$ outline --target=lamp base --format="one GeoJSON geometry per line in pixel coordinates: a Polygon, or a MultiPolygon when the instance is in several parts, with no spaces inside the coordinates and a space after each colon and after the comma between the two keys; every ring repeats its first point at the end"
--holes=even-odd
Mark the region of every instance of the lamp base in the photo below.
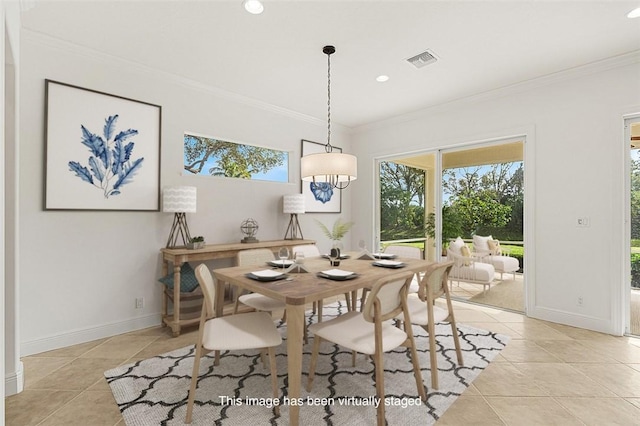
{"type": "Polygon", "coordinates": [[[254,237],[246,236],[248,237],[244,237],[241,241],[241,243],[257,243],[260,241],[254,237]]]}
{"type": "Polygon", "coordinates": [[[298,219],[297,213],[291,213],[289,224],[284,237],[285,240],[296,240],[300,239],[300,240],[304,239],[300,225],[298,219]]]}
{"type": "Polygon", "coordinates": [[[186,219],[186,213],[182,212],[183,213],[175,213],[173,224],[167,242],[166,248],[183,248],[187,246],[191,239],[189,230],[186,219]],[[179,236],[182,240],[182,245],[177,245],[179,236]]]}

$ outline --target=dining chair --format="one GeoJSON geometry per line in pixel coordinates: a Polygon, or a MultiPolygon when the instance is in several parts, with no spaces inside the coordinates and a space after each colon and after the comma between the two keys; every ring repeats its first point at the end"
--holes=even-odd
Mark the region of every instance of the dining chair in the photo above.
{"type": "Polygon", "coordinates": [[[418,392],[424,402],[426,395],[412,332],[407,304],[407,289],[413,276],[412,272],[405,272],[384,277],[375,282],[362,312],[351,311],[328,321],[313,324],[309,326],[309,331],[313,333],[314,339],[307,386],[307,391],[311,392],[320,344],[324,339],[354,351],[353,361],[355,365],[355,352],[373,356],[377,397],[382,401],[377,408],[377,425],[385,425],[385,405],[383,352],[388,352],[400,346],[405,346],[410,349],[414,375],[418,392]],[[399,315],[404,319],[404,330],[397,328],[389,320],[399,315]]]}
{"type": "MultiPolygon", "coordinates": [[[[297,245],[292,248],[292,254],[299,252],[303,253],[305,259],[321,257],[321,254],[317,246],[312,244],[306,244],[304,245],[297,245]]],[[[348,293],[344,293],[346,301],[348,311],[355,310],[355,297],[353,300],[348,293]]],[[[318,320],[321,321],[322,309],[322,304],[317,302],[313,302],[312,312],[315,313],[318,311],[318,320]]]]}
{"type": "MultiPolygon", "coordinates": [[[[390,245],[385,247],[384,252],[385,253],[393,254],[399,257],[408,258],[423,259],[422,251],[419,247],[404,245],[390,245]]],[[[421,274],[416,272],[415,277],[408,289],[408,294],[417,293],[419,288],[419,282],[421,278],[421,274]]]]}
{"type": "MultiPolygon", "coordinates": [[[[281,310],[285,310],[286,306],[285,303],[267,296],[256,293],[238,294],[234,307],[234,315],[238,310],[240,302],[259,311],[271,312],[281,310]]],[[[274,254],[270,249],[253,249],[243,250],[238,252],[236,258],[238,266],[263,266],[268,262],[276,260],[274,254]]],[[[286,310],[283,316],[283,321],[285,320],[286,310]]]]}
{"type": "MultiPolygon", "coordinates": [[[[278,388],[276,363],[274,347],[281,345],[282,339],[269,314],[265,312],[256,312],[225,316],[215,318],[215,301],[217,296],[212,275],[205,264],[200,264],[194,272],[204,295],[204,301],[201,314],[192,375],[185,422],[190,425],[192,419],[193,409],[200,365],[200,359],[205,351],[261,349],[261,354],[266,349],[268,353],[273,394],[273,398],[278,398],[278,388]]],[[[279,416],[279,407],[275,406],[275,413],[279,416]]]]}
{"type": "MultiPolygon", "coordinates": [[[[428,332],[432,387],[438,390],[437,350],[435,336],[435,324],[441,322],[450,322],[458,364],[463,365],[463,360],[453,307],[450,296],[448,281],[448,274],[454,264],[453,261],[431,264],[427,269],[423,278],[420,283],[420,288],[418,293],[407,296],[407,304],[411,322],[424,328],[428,332]],[[445,299],[447,308],[445,309],[435,304],[435,300],[441,296],[445,299]]],[[[397,314],[396,319],[403,321],[403,316],[397,314]]]]}
{"type": "MultiPolygon", "coordinates": [[[[389,245],[385,247],[383,252],[389,254],[393,254],[399,257],[408,258],[422,259],[422,251],[418,247],[403,245],[389,245]]],[[[419,288],[419,282],[421,278],[421,274],[416,272],[407,291],[408,294],[417,293],[419,288]]],[[[360,307],[362,311],[368,292],[368,289],[362,289],[360,307]]]]}

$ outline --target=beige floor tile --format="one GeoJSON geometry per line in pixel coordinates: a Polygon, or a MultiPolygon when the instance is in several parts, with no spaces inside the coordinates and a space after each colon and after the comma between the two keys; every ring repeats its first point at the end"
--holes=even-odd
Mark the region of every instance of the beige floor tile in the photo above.
{"type": "Polygon", "coordinates": [[[492,316],[484,312],[472,310],[460,310],[455,313],[456,317],[456,322],[461,324],[466,323],[476,323],[480,322],[484,323],[491,322],[498,322],[492,316]]]}
{"type": "Polygon", "coordinates": [[[569,412],[587,425],[597,426],[606,425],[630,425],[637,424],[640,419],[640,408],[623,399],[615,398],[562,398],[556,398],[557,402],[566,408],[569,412]]]}
{"type": "Polygon", "coordinates": [[[520,323],[508,323],[507,326],[511,328],[525,338],[531,340],[571,340],[571,338],[564,334],[540,322],[527,321],[520,323]]]}
{"type": "Polygon", "coordinates": [[[494,319],[502,323],[517,323],[524,322],[529,319],[522,315],[521,314],[508,311],[502,311],[498,310],[488,314],[494,318],[494,319]]]}
{"type": "Polygon", "coordinates": [[[637,407],[640,408],[640,398],[626,398],[625,400],[637,407]]]}
{"type": "Polygon", "coordinates": [[[125,335],[136,335],[151,336],[162,337],[170,334],[167,327],[157,326],[134,331],[128,333],[125,335]]]}
{"type": "Polygon", "coordinates": [[[85,391],[43,421],[39,426],[84,426],[88,425],[95,426],[112,426],[118,423],[122,418],[121,414],[113,398],[111,392],[97,391],[85,391]]]}
{"type": "Polygon", "coordinates": [[[135,359],[145,359],[189,346],[194,345],[196,342],[198,337],[197,333],[186,333],[174,338],[156,340],[134,354],[130,355],[135,359]]]}
{"type": "Polygon", "coordinates": [[[501,323],[495,322],[465,322],[465,324],[478,328],[490,331],[496,333],[503,334],[509,336],[513,339],[522,339],[522,336],[516,332],[511,328],[501,323]]]}
{"type": "Polygon", "coordinates": [[[573,340],[565,341],[552,340],[550,341],[536,341],[536,344],[555,356],[565,362],[586,363],[617,363],[617,361],[610,357],[603,354],[596,353],[578,341],[573,340]]]}
{"type": "Polygon", "coordinates": [[[68,364],[75,359],[71,357],[26,357],[22,359],[24,370],[24,388],[29,388],[32,384],[65,365],[68,364]]]}
{"type": "MultiPolygon", "coordinates": [[[[586,376],[571,365],[563,363],[519,363],[513,365],[533,383],[547,392],[550,396],[615,397],[616,395],[612,392],[593,379],[586,376]]],[[[578,366],[591,366],[591,364],[574,364],[578,366]]]]}
{"type": "Polygon", "coordinates": [[[610,335],[593,331],[570,326],[566,325],[549,322],[544,321],[544,324],[574,339],[579,340],[591,340],[595,341],[602,340],[608,341],[617,339],[615,337],[610,335]]]}
{"type": "Polygon", "coordinates": [[[115,367],[121,364],[124,360],[89,358],[79,358],[50,374],[32,384],[31,389],[70,390],[84,390],[93,385],[103,376],[104,371],[115,367]]]}
{"type": "Polygon", "coordinates": [[[611,339],[593,340],[583,341],[582,343],[596,353],[608,356],[622,363],[630,364],[633,363],[640,363],[640,348],[632,344],[626,339],[622,337],[615,337],[611,336],[611,339]]]}
{"type": "Polygon", "coordinates": [[[473,384],[482,395],[489,396],[547,396],[548,392],[536,385],[532,380],[509,363],[492,363],[474,380],[473,384]]]}
{"type": "Polygon", "coordinates": [[[527,340],[511,340],[501,352],[500,355],[510,362],[561,362],[560,358],[555,356],[540,346],[535,342],[527,340]]]}
{"type": "Polygon", "coordinates": [[[107,341],[95,347],[81,355],[82,358],[101,358],[126,359],[133,356],[158,339],[154,336],[136,335],[123,335],[113,337],[107,341]]]}
{"type": "Polygon", "coordinates": [[[467,388],[463,393],[463,395],[470,396],[479,396],[481,395],[479,391],[477,389],[472,383],[471,385],[467,387],[467,388]]]}
{"type": "Polygon", "coordinates": [[[37,425],[44,419],[78,395],[80,391],[52,391],[30,390],[25,390],[19,394],[7,397],[5,401],[5,421],[7,425],[17,425],[22,426],[37,425]]]}
{"type": "Polygon", "coordinates": [[[640,364],[625,364],[637,371],[640,371],[640,364]]]}
{"type": "Polygon", "coordinates": [[[109,337],[104,339],[100,339],[89,342],[58,349],[34,355],[32,357],[78,357],[95,347],[109,340],[109,337]]]}
{"type": "Polygon", "coordinates": [[[439,426],[477,425],[490,426],[500,426],[504,424],[482,396],[470,396],[465,393],[459,397],[436,423],[439,426]]]}
{"type": "Polygon", "coordinates": [[[573,367],[591,379],[602,385],[620,397],[640,397],[640,372],[637,371],[624,364],[572,364],[573,367]]]}
{"type": "Polygon", "coordinates": [[[574,417],[558,403],[553,398],[525,397],[487,397],[487,401],[493,409],[507,425],[527,426],[530,425],[542,425],[547,426],[556,425],[561,426],[580,425],[584,424],[574,417]]]}

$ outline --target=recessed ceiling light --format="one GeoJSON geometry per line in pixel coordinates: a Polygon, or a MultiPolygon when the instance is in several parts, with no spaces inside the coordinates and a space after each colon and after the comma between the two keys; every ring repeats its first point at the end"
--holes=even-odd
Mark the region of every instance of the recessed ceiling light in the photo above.
{"type": "Polygon", "coordinates": [[[381,82],[385,82],[389,80],[389,76],[385,75],[378,75],[380,76],[376,77],[376,81],[381,82]]]}
{"type": "Polygon", "coordinates": [[[636,18],[640,17],[640,7],[638,7],[628,13],[627,16],[629,18],[636,18]]]}
{"type": "Polygon", "coordinates": [[[243,5],[246,11],[252,14],[260,14],[264,11],[264,7],[260,0],[244,0],[243,5]]]}

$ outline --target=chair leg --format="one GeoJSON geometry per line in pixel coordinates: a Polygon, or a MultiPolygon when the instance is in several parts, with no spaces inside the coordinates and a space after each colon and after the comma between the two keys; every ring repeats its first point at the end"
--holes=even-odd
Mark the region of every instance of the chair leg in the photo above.
{"type": "Polygon", "coordinates": [[[421,369],[419,363],[415,342],[414,335],[407,333],[410,344],[411,358],[418,393],[423,401],[426,401],[426,394],[423,383],[423,379],[421,373],[421,369]]]}
{"type": "Polygon", "coordinates": [[[377,426],[385,426],[385,404],[384,397],[385,399],[384,386],[384,370],[382,352],[378,350],[374,355],[375,378],[376,386],[376,392],[380,402],[377,408],[377,426]]]}
{"type": "Polygon", "coordinates": [[[348,312],[352,311],[353,309],[350,296],[350,293],[344,293],[346,303],[348,312]]]}
{"type": "Polygon", "coordinates": [[[429,342],[430,367],[431,373],[431,383],[433,388],[437,390],[439,388],[438,383],[438,377],[437,356],[436,352],[435,331],[435,326],[431,320],[427,325],[426,330],[428,334],[429,342]]]}
{"type": "Polygon", "coordinates": [[[368,290],[367,288],[363,288],[362,290],[361,297],[360,307],[360,311],[361,313],[363,309],[365,304],[366,296],[368,292],[368,290]]]}
{"type": "Polygon", "coordinates": [[[323,314],[323,301],[322,299],[318,301],[317,312],[317,322],[322,322],[323,314]]]}
{"type": "MultiPolygon", "coordinates": [[[[270,347],[267,349],[269,358],[271,375],[273,395],[274,400],[278,398],[279,396],[276,360],[274,347],[270,347]]],[[[275,405],[275,411],[276,417],[280,415],[279,405],[275,405]]]]}
{"type": "Polygon", "coordinates": [[[312,387],[312,383],[314,378],[319,348],[322,338],[316,335],[315,334],[313,343],[312,356],[310,361],[309,370],[308,381],[306,390],[310,392],[312,387]]]}
{"type": "Polygon", "coordinates": [[[260,352],[261,361],[264,369],[265,366],[266,367],[265,350],[266,349],[261,349],[260,352]]]}
{"type": "Polygon", "coordinates": [[[186,415],[185,423],[190,424],[192,421],[193,403],[194,405],[196,387],[198,379],[199,368],[200,360],[202,352],[202,344],[198,343],[196,346],[196,351],[194,357],[194,363],[193,367],[191,383],[188,398],[187,410],[186,415]]]}

